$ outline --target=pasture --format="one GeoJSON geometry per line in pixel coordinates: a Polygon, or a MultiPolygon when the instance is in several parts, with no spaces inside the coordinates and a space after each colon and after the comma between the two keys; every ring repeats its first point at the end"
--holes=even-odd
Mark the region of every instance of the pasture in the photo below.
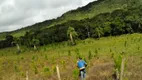
{"type": "Polygon", "coordinates": [[[85,40],[78,40],[76,41],[77,45],[73,46],[68,46],[68,42],[56,43],[47,45],[40,47],[39,46],[37,52],[36,50],[35,52],[33,48],[28,48],[24,46],[21,46],[21,50],[22,50],[20,54],[16,53],[17,49],[16,47],[7,48],[3,49],[0,50],[0,80],[26,80],[26,75],[28,75],[29,80],[57,80],[56,65],[59,65],[60,72],[62,80],[77,80],[78,78],[78,69],[76,63],[78,59],[79,56],[82,56],[84,60],[88,63],[87,70],[87,80],[113,80],[112,77],[114,73],[114,61],[112,57],[113,55],[117,55],[123,52],[125,53],[126,63],[125,69],[124,72],[124,80],[141,80],[142,78],[141,76],[142,72],[142,34],[134,33],[136,34],[130,34],[118,36],[103,37],[99,39],[95,39],[89,38],[85,40]]]}

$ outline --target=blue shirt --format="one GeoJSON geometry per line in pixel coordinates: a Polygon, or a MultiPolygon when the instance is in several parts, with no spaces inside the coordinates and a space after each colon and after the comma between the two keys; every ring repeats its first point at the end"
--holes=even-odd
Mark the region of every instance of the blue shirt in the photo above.
{"type": "Polygon", "coordinates": [[[80,60],[77,62],[78,68],[83,68],[84,67],[85,69],[86,62],[84,60],[80,60]]]}

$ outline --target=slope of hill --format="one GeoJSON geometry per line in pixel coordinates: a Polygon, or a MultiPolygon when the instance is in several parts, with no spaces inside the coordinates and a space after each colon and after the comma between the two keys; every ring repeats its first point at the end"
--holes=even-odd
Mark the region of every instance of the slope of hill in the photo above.
{"type": "Polygon", "coordinates": [[[99,13],[111,12],[117,9],[121,9],[125,8],[132,2],[138,2],[134,0],[97,0],[99,1],[95,1],[91,3],[90,3],[87,5],[81,8],[79,8],[75,10],[70,11],[64,14],[60,17],[56,18],[58,19],[49,20],[39,23],[37,23],[33,25],[29,26],[25,28],[10,32],[9,34],[11,34],[16,37],[23,36],[27,31],[32,30],[36,28],[37,29],[43,29],[54,26],[55,25],[64,23],[71,20],[81,20],[87,18],[91,18],[95,16],[96,15],[101,14],[99,13]]]}

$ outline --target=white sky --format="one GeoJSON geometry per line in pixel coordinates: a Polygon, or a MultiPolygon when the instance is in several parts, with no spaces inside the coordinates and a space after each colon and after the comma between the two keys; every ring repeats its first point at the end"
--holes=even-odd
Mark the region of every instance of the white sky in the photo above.
{"type": "Polygon", "coordinates": [[[90,2],[94,1],[96,0],[0,0],[0,32],[6,31],[10,31],[14,30],[31,25],[35,23],[44,21],[45,20],[56,18],[60,16],[64,13],[70,10],[75,9],[79,7],[84,6],[90,2]]]}

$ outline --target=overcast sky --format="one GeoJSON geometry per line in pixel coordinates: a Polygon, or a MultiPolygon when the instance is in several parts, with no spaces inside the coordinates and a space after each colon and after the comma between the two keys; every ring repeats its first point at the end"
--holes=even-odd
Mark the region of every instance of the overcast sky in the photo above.
{"type": "Polygon", "coordinates": [[[0,0],[0,32],[6,31],[10,31],[14,30],[31,25],[35,23],[44,21],[45,20],[56,18],[60,16],[64,13],[70,10],[75,9],[79,7],[87,5],[90,1],[91,2],[96,0],[0,0]]]}

